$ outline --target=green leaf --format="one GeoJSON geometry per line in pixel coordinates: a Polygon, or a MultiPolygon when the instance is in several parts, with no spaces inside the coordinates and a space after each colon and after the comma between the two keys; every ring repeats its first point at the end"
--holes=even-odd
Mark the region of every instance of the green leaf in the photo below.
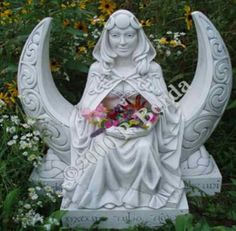
{"type": "Polygon", "coordinates": [[[76,29],[69,27],[71,28],[67,28],[66,31],[67,32],[73,35],[77,35],[82,37],[84,33],[80,30],[76,29]]]}
{"type": "Polygon", "coordinates": [[[14,205],[16,205],[17,204],[20,191],[20,190],[21,189],[17,188],[15,189],[14,189],[8,193],[3,204],[3,216],[5,219],[9,218],[12,214],[14,210],[14,205]]]}
{"type": "Polygon", "coordinates": [[[107,220],[107,217],[101,217],[96,221],[95,221],[89,229],[90,230],[92,231],[93,230],[98,227],[100,223],[107,220]]]}
{"type": "Polygon", "coordinates": [[[68,212],[64,211],[58,210],[56,211],[54,211],[49,217],[57,219],[58,221],[62,219],[62,217],[68,212]]]}
{"type": "Polygon", "coordinates": [[[17,71],[17,65],[13,64],[9,64],[6,68],[1,71],[0,74],[7,73],[16,73],[17,71]]]}
{"type": "Polygon", "coordinates": [[[65,64],[66,68],[67,68],[71,70],[79,71],[84,73],[88,73],[88,66],[85,65],[81,63],[77,63],[79,62],[72,60],[70,60],[65,64]]]}
{"type": "Polygon", "coordinates": [[[236,108],[236,100],[234,100],[234,101],[229,104],[231,105],[228,105],[227,110],[236,108]]]}
{"type": "Polygon", "coordinates": [[[231,179],[231,182],[234,183],[232,184],[236,186],[236,179],[231,179]]]}
{"type": "Polygon", "coordinates": [[[193,216],[190,214],[185,214],[187,215],[183,215],[177,216],[175,223],[175,230],[178,231],[188,231],[192,230],[192,228],[193,216]]]}

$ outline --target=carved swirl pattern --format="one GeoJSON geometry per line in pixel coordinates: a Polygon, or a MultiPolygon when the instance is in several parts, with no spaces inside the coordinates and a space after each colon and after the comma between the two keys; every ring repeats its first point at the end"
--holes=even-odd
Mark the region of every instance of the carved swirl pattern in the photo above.
{"type": "Polygon", "coordinates": [[[76,179],[79,174],[77,168],[70,166],[68,167],[66,167],[64,171],[64,175],[65,179],[69,180],[73,180],[76,179]]]}
{"type": "Polygon", "coordinates": [[[162,94],[162,91],[161,90],[156,88],[156,86],[154,86],[152,80],[150,78],[146,78],[145,80],[140,79],[138,83],[139,89],[142,91],[147,91],[158,96],[162,94]]]}
{"type": "Polygon", "coordinates": [[[23,105],[24,109],[26,112],[30,117],[34,117],[36,118],[44,112],[40,99],[40,96],[38,92],[33,89],[24,89],[21,94],[21,101],[23,105]]]}
{"type": "Polygon", "coordinates": [[[110,77],[104,76],[102,76],[98,74],[94,73],[92,73],[92,76],[96,78],[97,78],[97,83],[99,84],[95,85],[94,89],[90,90],[89,93],[90,95],[94,94],[98,94],[102,92],[107,89],[109,89],[115,84],[113,83],[118,81],[116,80],[110,81],[112,80],[108,78],[110,77]]]}
{"type": "Polygon", "coordinates": [[[33,89],[36,85],[37,81],[37,73],[35,72],[35,68],[34,68],[30,65],[26,64],[28,63],[24,63],[21,65],[20,72],[20,82],[21,86],[19,86],[23,89],[25,88],[29,89],[33,89]]]}
{"type": "Polygon", "coordinates": [[[37,65],[40,60],[43,56],[43,42],[49,42],[45,39],[49,29],[49,24],[47,20],[46,20],[39,23],[35,28],[29,37],[24,47],[19,65],[18,80],[18,84],[19,92],[21,96],[21,100],[25,113],[29,116],[38,119],[37,126],[40,131],[42,131],[43,139],[45,134],[46,134],[45,142],[54,150],[60,161],[70,163],[70,156],[66,154],[70,151],[69,129],[64,125],[55,120],[52,115],[47,112],[47,109],[44,104],[42,94],[39,87],[41,80],[42,76],[39,75],[40,72],[37,65]]]}
{"type": "Polygon", "coordinates": [[[184,142],[185,146],[184,146],[186,149],[189,148],[191,149],[193,146],[197,146],[199,143],[203,143],[205,141],[205,137],[209,135],[210,135],[211,130],[210,132],[209,127],[214,125],[214,123],[217,118],[217,116],[209,115],[204,115],[206,116],[202,116],[195,120],[195,123],[191,126],[186,127],[185,129],[184,138],[184,142]],[[194,130],[194,133],[192,133],[192,130],[194,130]]]}
{"type": "Polygon", "coordinates": [[[218,83],[227,83],[228,79],[231,74],[231,69],[227,59],[222,59],[218,61],[217,61],[215,65],[216,65],[214,77],[214,81],[218,83]]]}
{"type": "Polygon", "coordinates": [[[70,143],[68,131],[63,125],[55,122],[49,118],[38,121],[38,124],[41,131],[45,136],[44,140],[52,149],[58,152],[65,152],[70,150],[70,143]]]}
{"type": "Polygon", "coordinates": [[[26,47],[23,58],[22,60],[27,63],[34,64],[37,62],[38,46],[39,48],[40,39],[42,31],[42,29],[43,25],[41,25],[34,33],[28,40],[26,46],[26,47]]]}
{"type": "Polygon", "coordinates": [[[226,48],[222,39],[217,31],[210,21],[206,17],[199,16],[200,23],[204,28],[206,32],[208,38],[208,42],[211,50],[213,66],[214,70],[210,90],[202,110],[189,121],[185,126],[184,136],[183,143],[183,153],[182,160],[187,158],[197,150],[206,140],[210,135],[218,122],[223,113],[229,98],[231,89],[232,81],[231,74],[231,65],[229,56],[226,48]]]}

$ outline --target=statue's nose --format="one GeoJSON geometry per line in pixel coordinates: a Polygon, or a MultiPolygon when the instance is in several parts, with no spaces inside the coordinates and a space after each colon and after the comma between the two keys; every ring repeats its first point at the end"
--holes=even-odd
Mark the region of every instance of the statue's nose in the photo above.
{"type": "Polygon", "coordinates": [[[124,36],[121,36],[120,41],[121,46],[122,45],[126,44],[126,40],[124,36]]]}

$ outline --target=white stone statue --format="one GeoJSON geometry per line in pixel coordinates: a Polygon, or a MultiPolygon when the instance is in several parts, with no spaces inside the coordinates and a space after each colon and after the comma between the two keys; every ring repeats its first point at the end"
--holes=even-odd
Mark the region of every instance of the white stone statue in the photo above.
{"type": "Polygon", "coordinates": [[[157,209],[167,205],[172,207],[177,205],[182,195],[184,185],[181,177],[180,162],[184,124],[181,112],[168,97],[168,92],[162,74],[160,66],[153,60],[156,54],[155,50],[146,36],[141,26],[133,14],[125,10],[120,10],[111,15],[95,48],[93,54],[96,61],[90,68],[86,87],[83,96],[79,103],[74,109],[70,118],[71,140],[71,166],[65,169],[65,181],[62,186],[65,192],[63,203],[63,208],[90,208],[94,209],[103,207],[110,208],[118,206],[133,207],[148,207],[157,209]],[[125,98],[133,102],[138,94],[147,100],[151,106],[162,108],[163,114],[156,124],[151,125],[149,129],[137,128],[110,127],[103,133],[91,139],[90,135],[97,127],[90,124],[81,114],[86,109],[94,110],[101,102],[108,108],[112,108],[125,98]]]}
{"type": "Polygon", "coordinates": [[[22,53],[19,65],[18,78],[18,86],[23,106],[26,114],[37,119],[38,128],[47,133],[46,141],[50,148],[44,163],[40,168],[35,170],[34,180],[63,183],[64,195],[62,207],[67,209],[92,208],[90,209],[122,207],[131,208],[147,207],[157,209],[164,207],[176,207],[183,193],[184,184],[181,175],[206,175],[212,171],[214,167],[208,153],[203,145],[218,123],[225,109],[229,98],[232,85],[232,71],[228,52],[221,37],[210,21],[201,12],[193,12],[193,16],[197,30],[199,50],[197,70],[190,87],[177,106],[169,97],[160,66],[154,60],[156,53],[152,45],[146,36],[140,24],[133,14],[125,10],[120,10],[111,15],[95,48],[93,54],[96,62],[91,65],[85,89],[81,100],[75,107],[62,97],[56,88],[49,69],[49,56],[48,51],[50,18],[44,19],[34,30],[28,39],[22,53]],[[128,98],[132,103],[137,95],[141,95],[153,110],[160,108],[162,113],[157,121],[146,129],[136,128],[111,127],[95,137],[90,136],[97,128],[89,123],[82,114],[84,110],[94,111],[101,103],[108,108],[112,108],[128,98]]]}

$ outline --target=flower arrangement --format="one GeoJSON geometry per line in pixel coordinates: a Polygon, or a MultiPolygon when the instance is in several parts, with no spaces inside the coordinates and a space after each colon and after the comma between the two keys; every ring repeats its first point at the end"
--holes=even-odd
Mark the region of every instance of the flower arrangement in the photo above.
{"type": "Polygon", "coordinates": [[[126,129],[132,127],[137,127],[147,129],[159,119],[160,109],[155,112],[152,111],[150,106],[147,106],[147,101],[142,99],[141,95],[137,95],[135,100],[133,103],[125,97],[123,104],[117,104],[113,109],[108,109],[104,107],[102,103],[98,105],[96,109],[92,111],[88,109],[83,110],[81,114],[90,123],[97,126],[99,129],[92,133],[90,137],[94,137],[105,131],[107,129],[113,126],[118,127],[123,127],[126,129]]]}

